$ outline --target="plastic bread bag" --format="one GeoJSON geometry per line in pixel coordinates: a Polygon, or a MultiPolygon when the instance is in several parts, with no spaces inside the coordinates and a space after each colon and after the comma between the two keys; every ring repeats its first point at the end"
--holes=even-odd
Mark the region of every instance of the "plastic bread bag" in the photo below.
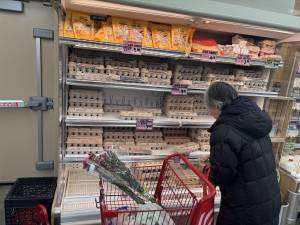
{"type": "Polygon", "coordinates": [[[142,44],[143,47],[152,48],[153,48],[152,33],[148,23],[148,27],[147,25],[145,36],[142,44]]]}
{"type": "Polygon", "coordinates": [[[113,31],[111,18],[108,18],[107,21],[95,21],[94,24],[94,40],[98,41],[107,42],[114,42],[114,36],[113,31]]]}
{"type": "Polygon", "coordinates": [[[194,29],[188,26],[182,25],[172,25],[171,31],[172,41],[172,49],[174,50],[186,52],[190,52],[191,46],[191,40],[193,35],[194,29]]]}
{"type": "Polygon", "coordinates": [[[112,17],[112,25],[114,37],[115,42],[121,44],[122,44],[126,41],[129,41],[130,39],[130,30],[132,22],[132,20],[124,18],[114,17],[112,17]]]}
{"type": "Polygon", "coordinates": [[[63,26],[63,36],[69,38],[74,38],[74,35],[72,23],[72,13],[71,11],[67,11],[66,13],[65,20],[63,26]]]}
{"type": "Polygon", "coordinates": [[[151,24],[152,37],[153,45],[154,48],[169,49],[171,49],[171,28],[169,25],[159,24],[153,24],[155,23],[151,24]]]}
{"type": "Polygon", "coordinates": [[[93,40],[93,20],[90,19],[90,15],[84,13],[76,12],[72,12],[72,21],[75,38],[87,40],[93,40]]]}
{"type": "Polygon", "coordinates": [[[130,41],[141,43],[143,43],[145,38],[146,38],[146,35],[148,23],[146,21],[142,21],[134,20],[132,23],[130,31],[130,41]]]}

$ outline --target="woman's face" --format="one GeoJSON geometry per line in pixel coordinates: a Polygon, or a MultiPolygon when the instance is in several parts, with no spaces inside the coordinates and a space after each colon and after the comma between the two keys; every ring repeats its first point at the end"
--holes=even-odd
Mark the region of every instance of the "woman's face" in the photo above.
{"type": "Polygon", "coordinates": [[[209,114],[216,119],[220,116],[221,111],[215,107],[209,109],[209,114]]]}

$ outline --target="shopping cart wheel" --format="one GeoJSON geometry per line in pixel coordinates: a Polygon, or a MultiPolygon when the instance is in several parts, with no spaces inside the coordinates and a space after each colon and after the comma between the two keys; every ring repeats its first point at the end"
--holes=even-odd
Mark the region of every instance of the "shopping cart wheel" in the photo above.
{"type": "Polygon", "coordinates": [[[48,215],[47,210],[45,206],[41,204],[40,204],[35,207],[35,213],[37,216],[38,224],[41,225],[50,225],[48,218],[48,215]]]}

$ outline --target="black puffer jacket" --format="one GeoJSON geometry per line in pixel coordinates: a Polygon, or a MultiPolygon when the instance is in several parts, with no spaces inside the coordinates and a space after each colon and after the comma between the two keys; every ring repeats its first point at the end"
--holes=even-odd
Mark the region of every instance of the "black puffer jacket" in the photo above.
{"type": "Polygon", "coordinates": [[[210,143],[211,147],[210,162],[212,167],[210,179],[216,186],[219,186],[222,193],[220,213],[217,221],[217,225],[278,225],[278,217],[280,209],[280,192],[276,172],[276,168],[274,156],[272,150],[272,143],[268,135],[272,127],[272,122],[269,116],[264,112],[253,102],[245,97],[239,97],[230,104],[224,107],[220,116],[210,129],[211,135],[210,143]]]}

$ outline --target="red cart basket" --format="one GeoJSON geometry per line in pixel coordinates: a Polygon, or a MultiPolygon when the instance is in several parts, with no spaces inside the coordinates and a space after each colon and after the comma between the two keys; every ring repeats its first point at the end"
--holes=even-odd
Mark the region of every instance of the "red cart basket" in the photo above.
{"type": "Polygon", "coordinates": [[[134,175],[156,200],[160,207],[155,209],[144,207],[135,203],[130,197],[115,186],[105,181],[100,182],[101,189],[100,194],[100,201],[101,219],[103,225],[182,225],[214,225],[214,204],[215,188],[208,180],[205,175],[198,170],[186,157],[180,154],[175,154],[166,158],[161,165],[151,165],[133,166],[132,170],[134,175]],[[195,186],[195,179],[198,181],[195,186]],[[189,182],[193,180],[193,185],[189,182]],[[187,171],[182,174],[181,171],[187,171]]]}

